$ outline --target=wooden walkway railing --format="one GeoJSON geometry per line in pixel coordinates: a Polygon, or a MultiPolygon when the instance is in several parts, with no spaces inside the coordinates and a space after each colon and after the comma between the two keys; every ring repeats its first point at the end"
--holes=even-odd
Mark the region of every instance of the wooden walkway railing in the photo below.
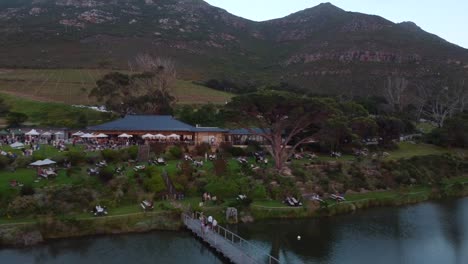
{"type": "Polygon", "coordinates": [[[246,264],[254,263],[259,264],[265,263],[272,264],[276,264],[280,263],[279,260],[268,254],[262,249],[256,246],[248,241],[219,225],[211,229],[202,230],[201,222],[199,219],[200,215],[198,212],[193,216],[188,214],[184,213],[182,215],[182,219],[186,227],[195,235],[201,239],[214,249],[233,263],[246,264]]]}

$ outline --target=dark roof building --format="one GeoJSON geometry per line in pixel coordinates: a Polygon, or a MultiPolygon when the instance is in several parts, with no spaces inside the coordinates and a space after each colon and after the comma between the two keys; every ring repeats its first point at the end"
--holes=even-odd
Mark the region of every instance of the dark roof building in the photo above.
{"type": "Polygon", "coordinates": [[[92,131],[157,131],[180,132],[195,132],[195,127],[177,120],[171,116],[167,115],[128,115],[123,118],[113,121],[99,125],[87,128],[92,131]]]}

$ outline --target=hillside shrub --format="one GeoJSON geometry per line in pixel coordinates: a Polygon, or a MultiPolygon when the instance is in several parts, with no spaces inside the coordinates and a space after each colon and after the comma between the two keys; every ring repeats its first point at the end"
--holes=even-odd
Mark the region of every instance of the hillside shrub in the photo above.
{"type": "Polygon", "coordinates": [[[213,178],[209,180],[205,187],[206,191],[210,192],[212,196],[216,196],[220,199],[223,199],[235,197],[237,195],[239,191],[239,187],[237,183],[232,179],[220,178],[216,177],[218,178],[213,178]]]}
{"type": "Polygon", "coordinates": [[[128,148],[127,151],[130,158],[130,159],[135,160],[137,159],[138,153],[138,147],[136,146],[132,146],[128,148]]]}
{"type": "Polygon", "coordinates": [[[226,160],[224,159],[217,159],[213,161],[213,166],[215,175],[217,176],[221,176],[226,174],[228,170],[228,164],[226,160]]]}
{"type": "Polygon", "coordinates": [[[86,161],[86,155],[84,152],[78,151],[70,151],[66,153],[65,152],[65,156],[69,162],[73,165],[77,165],[82,163],[86,161]]]}
{"type": "Polygon", "coordinates": [[[35,190],[31,184],[26,184],[22,186],[20,191],[20,195],[23,196],[33,195],[35,194],[35,190]]]}
{"type": "Polygon", "coordinates": [[[99,171],[99,178],[103,183],[107,183],[108,182],[114,177],[114,173],[112,169],[108,167],[105,167],[99,171]]]}
{"type": "Polygon", "coordinates": [[[143,186],[146,191],[151,192],[157,194],[159,194],[166,190],[166,187],[163,179],[160,175],[156,174],[154,174],[150,177],[145,179],[143,183],[143,186]]]}
{"type": "Polygon", "coordinates": [[[211,151],[211,147],[210,144],[206,143],[202,143],[195,146],[194,151],[196,155],[201,156],[205,155],[205,153],[207,153],[211,151]]]}
{"type": "Polygon", "coordinates": [[[8,157],[1,155],[0,156],[0,169],[4,169],[9,165],[11,161],[8,157]]]}
{"type": "Polygon", "coordinates": [[[117,162],[122,160],[122,155],[121,151],[108,149],[106,149],[101,152],[101,154],[102,158],[108,162],[113,162],[111,163],[117,162]]]}
{"type": "Polygon", "coordinates": [[[179,160],[181,159],[183,155],[183,151],[181,147],[179,146],[172,146],[169,150],[170,157],[175,160],[179,160]]]}

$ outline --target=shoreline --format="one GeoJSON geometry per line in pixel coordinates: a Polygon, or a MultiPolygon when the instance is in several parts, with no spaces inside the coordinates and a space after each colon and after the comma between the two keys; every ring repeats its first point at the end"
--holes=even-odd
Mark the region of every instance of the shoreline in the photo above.
{"type": "MultiPolygon", "coordinates": [[[[98,217],[90,217],[79,219],[72,216],[42,216],[29,222],[9,223],[0,224],[0,247],[5,248],[16,248],[33,246],[53,240],[79,237],[141,233],[145,233],[153,231],[181,231],[185,229],[180,217],[180,210],[165,210],[167,211],[146,212],[98,217]]],[[[271,207],[252,204],[247,210],[240,210],[239,219],[246,216],[256,221],[272,219],[311,218],[324,217],[331,217],[337,215],[349,214],[361,210],[382,207],[395,207],[420,203],[424,202],[441,200],[445,198],[459,198],[468,197],[468,185],[464,181],[461,185],[451,184],[442,192],[434,188],[416,192],[402,192],[398,190],[388,191],[392,195],[382,195],[388,192],[369,192],[368,195],[377,195],[377,197],[366,198],[351,200],[339,203],[332,203],[325,207],[320,207],[314,202],[306,202],[303,207],[271,207]]]]}

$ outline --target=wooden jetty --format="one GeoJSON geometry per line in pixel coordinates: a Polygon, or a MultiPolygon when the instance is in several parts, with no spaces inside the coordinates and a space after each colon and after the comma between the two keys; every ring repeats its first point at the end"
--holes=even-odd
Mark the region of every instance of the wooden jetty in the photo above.
{"type": "Polygon", "coordinates": [[[201,239],[211,247],[233,263],[238,264],[261,264],[265,263],[272,264],[276,264],[280,263],[279,260],[268,254],[262,249],[258,247],[223,227],[218,225],[211,229],[202,230],[201,221],[199,220],[200,214],[197,213],[192,216],[183,212],[182,219],[184,224],[193,234],[201,239]]]}

